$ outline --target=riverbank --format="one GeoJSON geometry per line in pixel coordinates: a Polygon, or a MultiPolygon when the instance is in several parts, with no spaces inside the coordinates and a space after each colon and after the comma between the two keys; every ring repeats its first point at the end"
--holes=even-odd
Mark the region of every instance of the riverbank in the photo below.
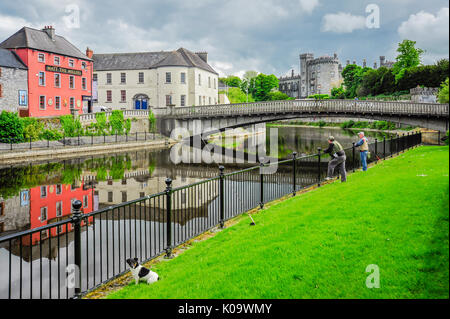
{"type": "Polygon", "coordinates": [[[271,123],[267,125],[270,127],[291,127],[312,128],[319,128],[330,129],[343,130],[341,129],[356,131],[361,132],[359,131],[370,132],[376,132],[390,134],[403,134],[420,130],[422,129],[407,130],[403,130],[399,129],[395,130],[382,130],[367,128],[352,128],[354,127],[346,128],[342,128],[339,126],[323,126],[321,127],[317,125],[292,124],[271,123]]]}
{"type": "MultiPolygon", "coordinates": [[[[257,226],[249,226],[250,220],[244,215],[237,218],[235,225],[217,233],[206,241],[191,241],[192,248],[184,251],[172,260],[150,263],[162,279],[151,286],[141,284],[136,287],[133,283],[109,295],[108,298],[346,298],[449,298],[449,185],[448,181],[449,165],[449,147],[419,147],[370,168],[368,172],[359,172],[349,175],[347,184],[331,183],[279,203],[252,215],[257,226]],[[366,288],[366,268],[370,265],[377,265],[380,272],[380,288],[366,288]]],[[[125,281],[112,286],[117,288],[129,281],[125,281]]],[[[94,293],[87,297],[99,297],[94,293]]]]}
{"type": "Polygon", "coordinates": [[[65,159],[89,155],[98,155],[107,154],[146,149],[160,149],[170,147],[177,142],[171,139],[163,138],[149,141],[139,141],[111,143],[96,145],[68,146],[61,148],[38,149],[10,151],[0,153],[0,165],[8,165],[17,163],[17,161],[24,162],[34,162],[58,159],[65,159]]]}

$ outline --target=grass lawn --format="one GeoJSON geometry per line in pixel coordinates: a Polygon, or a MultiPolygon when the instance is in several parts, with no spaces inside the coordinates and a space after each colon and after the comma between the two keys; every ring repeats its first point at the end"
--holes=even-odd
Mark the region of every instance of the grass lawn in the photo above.
{"type": "Polygon", "coordinates": [[[254,215],[256,226],[249,226],[250,220],[245,216],[235,225],[207,240],[195,243],[193,247],[172,260],[160,262],[151,269],[159,273],[161,280],[153,285],[142,283],[137,286],[133,283],[109,295],[109,298],[274,298],[449,298],[449,147],[419,147],[379,164],[368,171],[351,174],[345,184],[336,182],[277,204],[254,215]],[[378,265],[380,273],[380,288],[366,288],[366,267],[372,264],[378,265]]]}

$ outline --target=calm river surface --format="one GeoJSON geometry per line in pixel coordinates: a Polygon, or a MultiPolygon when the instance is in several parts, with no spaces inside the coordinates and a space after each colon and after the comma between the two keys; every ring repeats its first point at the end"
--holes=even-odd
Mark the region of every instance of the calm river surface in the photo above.
{"type": "MultiPolygon", "coordinates": [[[[0,237],[24,230],[33,229],[68,218],[71,214],[71,201],[77,199],[83,201],[83,211],[87,213],[163,191],[166,187],[165,181],[169,176],[173,181],[173,187],[186,185],[217,176],[219,172],[217,163],[189,163],[183,161],[174,164],[171,158],[171,150],[146,150],[121,153],[110,155],[75,158],[69,160],[30,164],[22,163],[12,166],[0,167],[0,237]]],[[[23,285],[23,297],[28,298],[31,292],[36,299],[42,293],[43,298],[50,297],[48,288],[41,292],[38,272],[61,268],[58,260],[69,260],[74,256],[67,256],[73,244],[73,236],[64,236],[63,244],[45,246],[48,234],[43,234],[42,239],[26,247],[22,244],[3,242],[0,246],[0,269],[6,270],[0,273],[0,298],[8,298],[8,269],[12,267],[12,297],[17,297],[17,285],[23,285]],[[19,281],[19,269],[31,269],[22,273],[22,282],[19,281]]],[[[358,140],[356,132],[338,129],[328,129],[293,127],[270,128],[276,134],[276,144],[271,144],[269,127],[261,133],[247,139],[232,140],[232,144],[222,143],[225,148],[234,148],[235,152],[227,153],[231,157],[252,152],[252,145],[261,144],[268,152],[276,147],[280,159],[290,158],[294,151],[301,155],[317,153],[317,147],[326,148],[328,136],[333,135],[346,148],[358,140]]],[[[189,227],[197,223],[209,223],[213,226],[217,221],[207,214],[213,205],[217,205],[217,200],[203,204],[205,214],[190,217],[177,224],[177,228],[189,227]]],[[[243,163],[223,163],[228,173],[242,168],[256,165],[248,155],[243,163]]],[[[143,221],[151,229],[158,230],[163,228],[165,224],[156,218],[143,221]]],[[[44,287],[52,287],[52,298],[56,298],[57,285],[65,285],[55,280],[43,283],[44,287]]],[[[367,132],[368,139],[383,138],[381,133],[367,132]]],[[[114,220],[94,220],[97,228],[114,220]]],[[[158,242],[158,246],[164,246],[164,238],[155,238],[158,242]]],[[[248,181],[246,187],[252,188],[258,182],[248,181]]],[[[148,250],[150,255],[158,251],[156,246],[148,250]]],[[[141,249],[144,247],[130,247],[130,251],[141,249]]],[[[60,297],[66,297],[64,289],[60,297]]],[[[127,231],[124,226],[124,237],[127,231]]],[[[289,192],[289,184],[285,190],[289,192]]]]}

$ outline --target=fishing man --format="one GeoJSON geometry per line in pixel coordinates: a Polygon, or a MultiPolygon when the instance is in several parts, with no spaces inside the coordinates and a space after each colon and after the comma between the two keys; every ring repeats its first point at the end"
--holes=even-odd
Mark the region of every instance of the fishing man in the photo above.
{"type": "Polygon", "coordinates": [[[341,182],[346,182],[347,178],[345,167],[346,156],[343,148],[341,144],[334,139],[333,135],[328,138],[329,147],[323,153],[329,153],[332,158],[328,164],[328,171],[327,175],[326,180],[331,180],[337,167],[341,176],[341,182]]]}

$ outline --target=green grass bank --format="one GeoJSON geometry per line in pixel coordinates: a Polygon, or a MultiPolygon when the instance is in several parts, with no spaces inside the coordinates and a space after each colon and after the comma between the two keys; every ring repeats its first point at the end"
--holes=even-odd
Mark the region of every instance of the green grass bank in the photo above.
{"type": "Polygon", "coordinates": [[[242,217],[237,224],[222,231],[210,239],[192,244],[192,248],[173,259],[156,264],[152,269],[160,274],[161,280],[153,285],[141,284],[137,286],[133,283],[111,294],[107,298],[284,298],[449,298],[449,147],[423,147],[412,150],[372,167],[365,173],[359,172],[349,175],[347,183],[335,182],[272,206],[253,215],[257,226],[249,226],[249,217],[242,217]],[[372,264],[378,265],[380,273],[380,288],[366,288],[366,267],[372,264]]]}

